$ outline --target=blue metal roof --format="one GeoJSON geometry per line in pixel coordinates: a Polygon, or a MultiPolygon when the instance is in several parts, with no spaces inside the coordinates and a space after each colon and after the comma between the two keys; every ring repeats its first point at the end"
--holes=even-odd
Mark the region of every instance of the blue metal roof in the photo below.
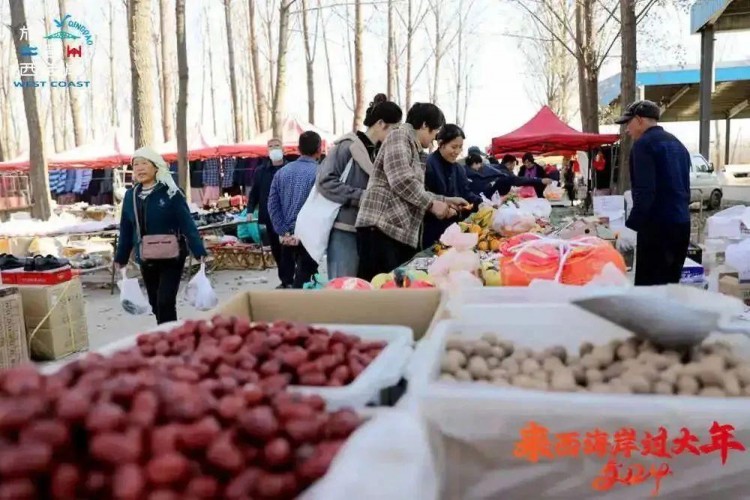
{"type": "MultiPolygon", "coordinates": [[[[687,66],[683,68],[674,67],[646,68],[636,73],[636,86],[679,85],[696,84],[700,83],[700,66],[687,66]]],[[[750,61],[735,61],[716,64],[715,77],[716,82],[725,82],[750,80],[750,61]]],[[[621,77],[620,73],[599,82],[599,100],[601,105],[609,105],[619,96],[621,77]]]]}
{"type": "Polygon", "coordinates": [[[691,28],[691,33],[697,33],[707,24],[715,21],[734,0],[698,0],[692,5],[690,14],[691,28]]]}

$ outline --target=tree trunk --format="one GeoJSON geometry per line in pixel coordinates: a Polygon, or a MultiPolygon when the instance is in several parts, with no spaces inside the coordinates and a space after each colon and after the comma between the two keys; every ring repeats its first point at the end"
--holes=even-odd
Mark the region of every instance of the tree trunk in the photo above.
{"type": "Polygon", "coordinates": [[[189,202],[190,190],[190,181],[187,152],[187,106],[189,75],[187,55],[185,25],[185,0],[176,0],[176,6],[175,10],[178,69],[179,81],[179,90],[177,106],[177,124],[178,170],[178,181],[189,202]]]}
{"type": "MultiPolygon", "coordinates": [[[[39,111],[37,107],[37,97],[35,88],[24,86],[22,91],[29,139],[30,176],[33,194],[32,216],[41,220],[47,220],[51,216],[48,171],[44,146],[44,132],[41,125],[39,111]]],[[[21,40],[21,28],[27,26],[23,0],[9,0],[11,16],[11,28],[19,62],[30,64],[32,59],[28,56],[21,56],[21,49],[27,42],[21,40]]],[[[25,82],[33,82],[35,78],[22,75],[21,80],[25,82]]]]}
{"type": "Polygon", "coordinates": [[[155,73],[149,45],[152,39],[151,32],[150,0],[130,0],[131,36],[130,52],[133,92],[134,144],[136,148],[152,145],[155,139],[153,114],[154,104],[153,86],[155,79],[155,73]]]}
{"type": "Polygon", "coordinates": [[[387,49],[387,95],[389,100],[393,100],[396,87],[396,76],[395,45],[394,4],[393,6],[394,0],[388,0],[387,9],[388,48],[387,49]]]}
{"type": "Polygon", "coordinates": [[[215,95],[215,86],[213,58],[213,53],[211,39],[211,32],[210,23],[208,20],[208,11],[205,10],[207,29],[208,48],[209,62],[210,93],[211,99],[211,107],[213,131],[213,135],[216,136],[217,132],[217,124],[216,111],[217,111],[215,95]]]}
{"type": "Polygon", "coordinates": [[[585,45],[584,22],[583,18],[584,14],[583,3],[587,0],[576,0],[575,10],[576,30],[575,29],[576,41],[576,57],[578,77],[579,97],[579,104],[582,130],[587,131],[590,127],[589,120],[590,114],[588,110],[589,101],[587,95],[588,85],[586,79],[586,66],[585,45]]]}
{"type": "Polygon", "coordinates": [[[286,64],[289,33],[289,23],[290,9],[295,0],[282,0],[280,8],[278,50],[277,60],[276,81],[273,103],[272,114],[272,124],[273,136],[279,138],[282,136],[282,127],[285,111],[286,83],[286,64]]]}
{"type": "MultiPolygon", "coordinates": [[[[620,0],[620,17],[622,26],[621,39],[622,51],[621,66],[620,110],[624,111],[629,104],[636,100],[636,86],[637,36],[635,4],[635,0],[620,0]]],[[[632,145],[632,140],[626,132],[626,125],[620,127],[620,146],[617,191],[621,194],[630,189],[629,155],[632,145]]]]}
{"type": "MultiPolygon", "coordinates": [[[[336,111],[336,103],[334,85],[332,75],[331,64],[327,39],[326,22],[322,22],[322,32],[328,79],[330,96],[333,128],[333,133],[338,135],[338,125],[336,111]]],[[[317,6],[319,10],[321,7],[321,2],[317,0],[317,6]]]]}
{"type": "Polygon", "coordinates": [[[162,127],[165,142],[174,139],[174,98],[173,91],[174,87],[173,74],[171,63],[173,59],[171,47],[171,35],[170,22],[171,18],[169,6],[169,0],[160,0],[161,58],[162,110],[162,127]]]}
{"type": "Polygon", "coordinates": [[[414,31],[413,20],[413,15],[412,11],[413,7],[413,0],[407,0],[407,20],[406,63],[405,86],[405,102],[407,111],[410,110],[412,97],[412,44],[414,31]]]}
{"type": "MultiPolygon", "coordinates": [[[[72,86],[68,86],[68,93],[73,124],[74,140],[76,146],[80,146],[86,142],[85,132],[81,107],[79,91],[72,86]]],[[[58,0],[58,4],[60,16],[62,20],[67,12],[66,4],[66,0],[58,0]]],[[[61,47],[64,60],[65,58],[65,41],[61,39],[61,47]]],[[[66,78],[69,84],[72,80],[71,75],[69,73],[66,78]]]]}
{"type": "Polygon", "coordinates": [[[117,127],[119,124],[117,92],[115,88],[116,74],[114,59],[114,52],[115,48],[114,37],[114,3],[110,1],[109,10],[109,56],[110,90],[110,123],[113,127],[117,127]]]}
{"type": "Polygon", "coordinates": [[[253,95],[256,120],[256,129],[259,131],[265,131],[268,127],[268,104],[266,100],[263,84],[262,72],[259,62],[258,46],[256,30],[255,15],[255,6],[256,0],[249,0],[249,48],[254,91],[253,95]]]}
{"type": "Polygon", "coordinates": [[[594,4],[596,0],[584,0],[583,18],[586,41],[585,47],[586,69],[586,78],[587,86],[586,90],[588,119],[589,127],[584,132],[599,133],[598,75],[599,71],[598,68],[599,64],[595,38],[597,34],[594,30],[594,4]]]}
{"type": "Polygon", "coordinates": [[[353,127],[353,131],[358,130],[362,125],[365,110],[364,103],[364,86],[363,63],[363,54],[362,39],[363,29],[362,6],[361,0],[355,0],[355,15],[354,60],[355,93],[353,127]]]}
{"type": "Polygon", "coordinates": [[[308,23],[307,0],[301,0],[302,9],[301,16],[302,14],[303,37],[305,53],[307,85],[308,103],[308,123],[315,123],[315,105],[314,82],[314,55],[311,48],[310,39],[310,32],[308,23]]]}
{"type": "Polygon", "coordinates": [[[237,88],[234,58],[234,52],[231,15],[231,0],[224,0],[224,4],[227,41],[229,64],[229,69],[230,83],[232,98],[232,111],[234,119],[234,142],[240,142],[242,135],[242,123],[237,88]]]}
{"type": "Polygon", "coordinates": [[[431,92],[431,99],[432,103],[437,104],[440,78],[439,75],[442,56],[442,45],[441,40],[443,33],[441,32],[440,11],[440,0],[435,2],[433,8],[433,12],[435,20],[435,43],[434,47],[435,51],[434,54],[435,60],[434,69],[433,86],[431,92]]]}
{"type": "MultiPolygon", "coordinates": [[[[59,109],[57,92],[50,91],[50,104],[52,119],[52,129],[55,152],[59,152],[65,149],[64,137],[62,137],[62,129],[60,125],[61,121],[61,110],[59,109]]],[[[48,12],[45,4],[44,9],[44,19],[45,29],[47,33],[52,33],[52,29],[48,12]]],[[[48,52],[51,47],[51,43],[48,39],[46,46],[47,45],[48,52]]],[[[52,72],[51,71],[48,80],[49,82],[53,77],[52,72]]]]}
{"type": "Polygon", "coordinates": [[[455,107],[456,123],[460,126],[462,125],[462,121],[460,118],[460,103],[462,80],[462,67],[463,45],[464,18],[463,11],[463,0],[459,0],[459,5],[458,10],[459,14],[458,25],[457,59],[456,78],[456,90],[455,107]]]}

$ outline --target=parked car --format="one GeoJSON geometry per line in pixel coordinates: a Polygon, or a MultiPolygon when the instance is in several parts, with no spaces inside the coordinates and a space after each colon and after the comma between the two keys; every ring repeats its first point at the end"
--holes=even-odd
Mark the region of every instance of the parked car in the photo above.
{"type": "Polygon", "coordinates": [[[720,208],[723,195],[723,191],[720,178],[715,171],[713,165],[706,160],[702,155],[697,153],[691,155],[691,170],[690,175],[691,201],[705,203],[708,209],[716,209],[720,208]]]}

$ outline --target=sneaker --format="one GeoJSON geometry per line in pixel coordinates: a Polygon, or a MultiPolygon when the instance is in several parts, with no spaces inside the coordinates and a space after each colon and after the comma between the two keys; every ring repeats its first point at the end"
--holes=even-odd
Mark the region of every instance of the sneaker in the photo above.
{"type": "Polygon", "coordinates": [[[19,258],[11,254],[0,254],[0,270],[8,270],[12,269],[23,268],[26,264],[27,259],[23,258],[19,258]]]}

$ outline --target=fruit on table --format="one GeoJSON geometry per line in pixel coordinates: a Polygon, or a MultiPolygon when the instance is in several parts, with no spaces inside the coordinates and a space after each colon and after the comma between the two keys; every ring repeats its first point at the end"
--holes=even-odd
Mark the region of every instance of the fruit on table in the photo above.
{"type": "Polygon", "coordinates": [[[519,347],[492,334],[485,334],[479,340],[460,337],[448,338],[441,362],[439,381],[476,381],[505,387],[514,386],[529,389],[575,392],[697,395],[708,397],[727,397],[750,396],[750,362],[741,360],[732,350],[730,345],[718,342],[680,350],[665,350],[634,337],[624,340],[615,340],[605,345],[582,344],[577,355],[570,354],[561,346],[551,347],[539,352],[519,347]]]}
{"type": "Polygon", "coordinates": [[[330,289],[355,290],[370,290],[374,288],[369,282],[355,277],[339,277],[341,278],[336,278],[330,281],[326,284],[325,288],[330,289]]]}
{"type": "Polygon", "coordinates": [[[323,475],[348,436],[360,425],[360,418],[350,409],[327,412],[321,396],[304,396],[283,391],[291,377],[288,373],[271,375],[259,373],[271,362],[298,364],[294,343],[304,351],[321,351],[314,368],[328,379],[347,379],[336,356],[350,347],[359,347],[343,357],[360,369],[381,346],[341,333],[326,334],[326,346],[312,344],[322,343],[322,331],[288,323],[263,324],[218,317],[211,322],[190,322],[169,332],[139,337],[138,345],[107,357],[95,353],[70,363],[54,374],[42,375],[31,364],[0,371],[0,498],[243,498],[292,499],[323,475]],[[156,344],[168,347],[163,355],[147,355],[156,344]]]}
{"type": "Polygon", "coordinates": [[[485,286],[502,286],[502,277],[500,273],[497,269],[487,268],[481,270],[481,276],[484,282],[485,286]]]}
{"type": "MultiPolygon", "coordinates": [[[[401,268],[394,270],[394,279],[383,284],[382,289],[409,288],[434,288],[433,284],[425,279],[419,279],[413,280],[409,277],[411,273],[419,272],[422,273],[422,271],[410,271],[401,268]]],[[[429,276],[425,273],[426,276],[429,276]]]]}
{"type": "Polygon", "coordinates": [[[394,279],[393,273],[382,273],[377,275],[372,279],[371,284],[373,288],[377,289],[382,288],[384,284],[394,279]]]}

